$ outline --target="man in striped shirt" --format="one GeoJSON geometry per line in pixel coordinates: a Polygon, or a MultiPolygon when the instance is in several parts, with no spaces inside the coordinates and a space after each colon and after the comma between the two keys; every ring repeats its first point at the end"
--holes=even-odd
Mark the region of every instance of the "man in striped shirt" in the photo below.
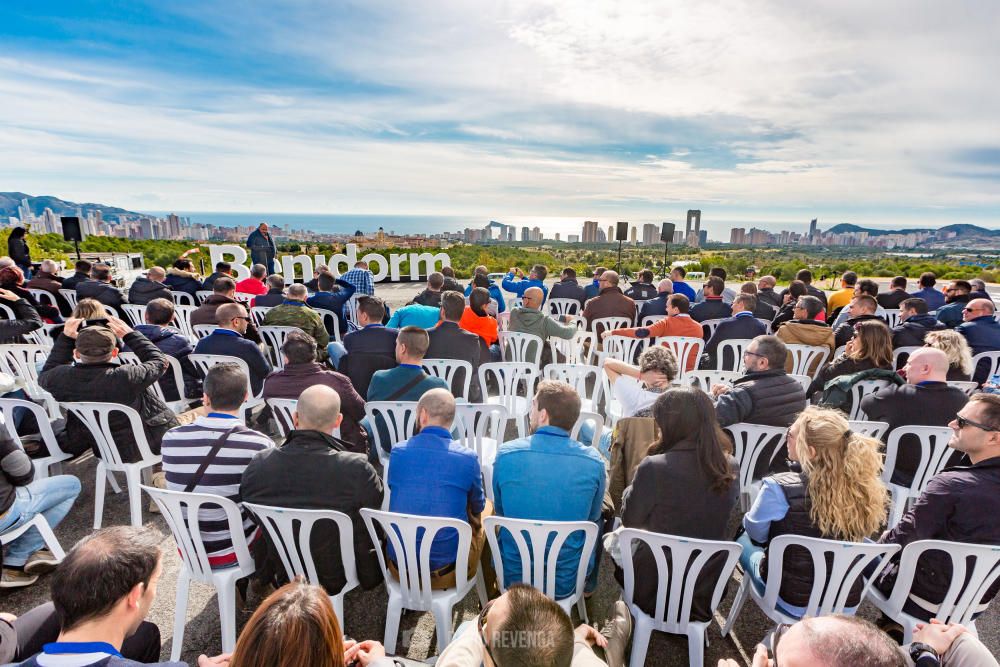
{"type": "MultiPolygon", "coordinates": [[[[192,423],[172,429],[165,434],[162,445],[163,469],[168,489],[173,490],[213,494],[225,497],[239,504],[242,500],[239,491],[244,470],[256,454],[274,445],[269,437],[245,426],[238,418],[240,407],[248,396],[248,379],[236,364],[219,364],[212,367],[205,376],[203,402],[209,412],[192,423]]],[[[235,566],[237,562],[225,514],[221,508],[203,508],[199,516],[202,535],[212,569],[235,566]]],[[[258,529],[246,511],[241,507],[244,532],[250,544],[257,537],[258,529]]]]}

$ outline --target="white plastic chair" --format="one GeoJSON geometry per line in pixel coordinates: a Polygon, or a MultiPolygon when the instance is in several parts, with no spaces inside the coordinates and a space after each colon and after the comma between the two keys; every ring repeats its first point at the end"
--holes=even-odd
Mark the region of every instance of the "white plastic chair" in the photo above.
{"type": "Polygon", "coordinates": [[[617,335],[613,335],[603,339],[603,346],[602,359],[611,358],[630,364],[635,364],[639,355],[645,350],[649,342],[648,338],[636,338],[617,335]]]}
{"type": "Polygon", "coordinates": [[[194,306],[195,302],[194,298],[186,292],[180,291],[172,291],[171,296],[176,306],[177,305],[189,305],[194,306]]]}
{"type": "Polygon", "coordinates": [[[53,396],[38,384],[39,366],[47,359],[49,351],[41,345],[29,344],[2,344],[0,348],[0,371],[8,374],[22,381],[25,393],[32,399],[44,403],[51,419],[57,419],[61,417],[57,403],[53,396]]]}
{"type": "Polygon", "coordinates": [[[457,404],[454,430],[457,434],[455,441],[476,452],[483,477],[484,491],[488,499],[493,500],[492,479],[493,465],[498,447],[503,442],[509,416],[505,406],[492,404],[467,404],[457,404]]]}
{"type": "Polygon", "coordinates": [[[572,315],[576,315],[582,312],[582,307],[579,301],[575,299],[565,298],[549,298],[546,303],[547,313],[554,316],[572,315]]]}
{"type": "Polygon", "coordinates": [[[92,402],[67,402],[62,404],[67,411],[77,417],[90,432],[100,453],[96,471],[94,530],[101,529],[105,497],[105,481],[111,479],[114,472],[124,473],[129,497],[131,526],[142,527],[140,478],[151,476],[151,468],[161,462],[161,456],[152,454],[148,444],[139,413],[131,407],[119,404],[92,402]],[[127,463],[122,458],[110,424],[110,417],[116,413],[121,413],[129,422],[139,456],[139,461],[127,463]]]}
{"type": "Polygon", "coordinates": [[[535,386],[540,376],[537,366],[529,363],[505,362],[493,362],[479,365],[479,380],[482,388],[483,402],[505,406],[509,415],[516,420],[519,436],[524,438],[535,386]],[[488,393],[488,381],[492,376],[498,387],[498,394],[492,397],[488,393]],[[525,384],[523,393],[520,388],[521,383],[525,384]]]}
{"type": "Polygon", "coordinates": [[[600,395],[601,377],[604,373],[601,367],[582,364],[567,363],[559,364],[554,363],[546,366],[543,370],[544,379],[553,380],[570,384],[576,391],[581,399],[581,410],[596,412],[600,395]]]}
{"type": "Polygon", "coordinates": [[[969,396],[975,393],[978,389],[978,385],[976,382],[968,381],[947,381],[948,385],[959,389],[969,396]]]}
{"type": "Polygon", "coordinates": [[[132,326],[135,327],[139,326],[145,323],[145,319],[146,305],[142,304],[138,304],[126,303],[121,306],[128,319],[130,320],[132,326]]]}
{"type": "Polygon", "coordinates": [[[236,301],[244,304],[248,309],[251,303],[258,295],[249,293],[239,292],[235,292],[233,297],[236,301]]]}
{"type": "Polygon", "coordinates": [[[595,449],[599,449],[599,445],[603,431],[604,425],[604,417],[595,411],[581,411],[578,418],[570,432],[570,438],[574,440],[579,440],[579,434],[584,424],[588,422],[592,422],[594,426],[594,433],[590,443],[584,443],[589,445],[595,449]]]}
{"type": "Polygon", "coordinates": [[[190,305],[176,304],[174,310],[174,321],[176,328],[180,330],[182,334],[192,339],[195,339],[191,324],[191,315],[197,307],[190,305]]]}
{"type": "Polygon", "coordinates": [[[358,301],[361,296],[352,296],[344,305],[344,312],[347,319],[360,327],[358,319],[358,301]]]}
{"type": "Polygon", "coordinates": [[[917,572],[918,561],[922,554],[931,551],[947,555],[951,559],[952,571],[949,587],[933,618],[947,624],[955,623],[963,625],[974,635],[978,634],[973,617],[979,608],[987,590],[1000,576],[1000,546],[952,542],[940,540],[919,540],[906,545],[900,556],[897,576],[889,596],[873,586],[868,589],[867,598],[884,614],[901,625],[903,629],[903,643],[908,644],[913,641],[913,633],[917,624],[924,622],[904,612],[917,572]]]}
{"type": "Polygon", "coordinates": [[[772,332],[772,321],[767,319],[761,318],[755,318],[765,326],[765,333],[769,336],[772,332]]]}
{"type": "Polygon", "coordinates": [[[376,551],[383,572],[388,595],[385,632],[383,643],[387,653],[395,653],[400,617],[403,609],[432,612],[436,621],[437,646],[439,654],[450,642],[452,635],[452,612],[474,586],[477,578],[468,578],[468,559],[472,536],[472,530],[468,523],[455,519],[401,514],[362,508],[360,512],[374,544],[380,542],[376,524],[382,528],[396,555],[397,580],[387,569],[386,558],[381,548],[376,551]],[[458,534],[455,570],[456,587],[432,591],[430,575],[430,549],[435,536],[444,529],[454,529],[458,534]],[[419,550],[417,545],[418,535],[420,539],[419,550]]]}
{"type": "Polygon", "coordinates": [[[657,322],[661,320],[666,319],[667,315],[649,315],[644,317],[643,316],[640,326],[644,328],[648,328],[657,322]]]}
{"type": "Polygon", "coordinates": [[[0,314],[4,314],[2,319],[12,321],[18,320],[15,314],[11,308],[3,304],[0,304],[0,314]]]}
{"type": "Polygon", "coordinates": [[[297,403],[296,399],[269,398],[264,401],[271,409],[278,427],[279,432],[282,437],[287,437],[290,431],[294,428],[293,424],[292,417],[296,410],[297,403]]]}
{"type": "MultiPolygon", "coordinates": [[[[177,392],[178,400],[172,401],[167,401],[159,382],[154,383],[151,388],[155,395],[162,400],[174,413],[179,413],[185,410],[190,404],[199,399],[185,399],[185,388],[182,368],[178,359],[169,355],[165,355],[168,362],[168,367],[161,376],[161,380],[166,378],[172,381],[177,392]]],[[[134,352],[121,352],[117,357],[122,364],[139,365],[143,363],[134,352]]]]}
{"type": "Polygon", "coordinates": [[[890,386],[890,382],[886,380],[863,380],[855,383],[851,389],[851,411],[849,417],[850,420],[863,420],[868,417],[862,410],[861,405],[861,401],[866,397],[890,386]]]}
{"type": "Polygon", "coordinates": [[[313,308],[323,319],[324,325],[329,333],[332,328],[331,341],[342,342],[342,334],[340,330],[340,320],[335,312],[327,309],[319,308],[313,308]]]}
{"type": "Polygon", "coordinates": [[[813,379],[810,375],[796,374],[789,374],[789,376],[799,382],[802,388],[803,392],[808,392],[808,390],[811,385],[813,379]]]}
{"type": "Polygon", "coordinates": [[[852,431],[859,434],[881,440],[882,436],[889,428],[888,422],[877,421],[849,420],[849,426],[852,431]]]}
{"type": "Polygon", "coordinates": [[[743,356],[744,352],[753,340],[751,339],[728,339],[720,343],[716,351],[716,369],[724,371],[733,371],[741,375],[745,374],[745,366],[743,356]],[[726,359],[734,360],[732,364],[725,364],[726,359]]]}
{"type": "Polygon", "coordinates": [[[54,339],[51,334],[51,330],[64,325],[58,324],[43,324],[42,328],[26,333],[25,338],[28,343],[38,345],[46,350],[47,353],[50,352],[54,345],[54,339]]]}
{"type": "Polygon", "coordinates": [[[498,516],[488,516],[483,521],[483,528],[492,553],[498,584],[501,592],[506,592],[503,557],[499,542],[500,530],[506,530],[519,554],[521,567],[520,581],[532,586],[557,603],[570,615],[575,604],[583,621],[588,622],[584,596],[585,583],[598,532],[597,524],[589,521],[550,521],[518,519],[498,516]],[[584,538],[576,573],[576,583],[569,596],[559,599],[556,595],[556,574],[558,557],[568,538],[581,532],[584,538]]]}
{"type": "Polygon", "coordinates": [[[272,308],[271,306],[254,306],[250,308],[250,315],[255,326],[258,327],[263,326],[263,322],[266,315],[272,308]]]}
{"type": "Polygon", "coordinates": [[[275,369],[283,369],[285,365],[284,358],[281,349],[288,335],[293,332],[299,332],[303,331],[299,327],[289,326],[262,326],[257,329],[263,340],[268,347],[270,351],[271,362],[275,369]]]}
{"type": "Polygon", "coordinates": [[[769,461],[772,461],[785,443],[787,428],[747,423],[736,423],[724,428],[732,437],[734,445],[734,455],[739,464],[739,474],[741,507],[744,512],[751,506],[756,495],[760,480],[754,476],[759,460],[768,446],[773,445],[769,461]]]}
{"type": "Polygon", "coordinates": [[[758,592],[749,575],[745,573],[727,619],[721,630],[723,637],[728,634],[748,597],[752,598],[764,614],[774,622],[792,624],[806,617],[851,613],[848,605],[849,595],[856,582],[863,582],[861,596],[856,602],[859,606],[871,584],[889,564],[892,556],[900,550],[900,545],[841,541],[787,534],[772,539],[768,548],[766,583],[763,594],[758,592]],[[808,549],[813,565],[813,581],[806,610],[801,618],[784,613],[778,607],[779,592],[784,572],[783,563],[785,550],[790,547],[808,549]],[[872,578],[865,582],[864,571],[873,566],[872,578]]]}
{"type": "Polygon", "coordinates": [[[263,526],[280,558],[290,581],[301,575],[311,584],[321,586],[310,545],[311,534],[319,521],[331,521],[336,524],[339,537],[339,556],[344,570],[345,584],[341,590],[329,596],[342,630],[344,626],[343,602],[345,594],[359,586],[354,551],[353,523],[350,517],[344,513],[332,510],[298,509],[285,508],[249,503],[243,504],[256,518],[257,524],[263,526]]]}
{"type": "Polygon", "coordinates": [[[988,362],[988,371],[985,376],[987,380],[1000,371],[1000,351],[989,351],[977,354],[973,356],[972,360],[973,376],[979,376],[977,370],[981,361],[988,362]]]}
{"type": "Polygon", "coordinates": [[[704,340],[709,340],[714,333],[720,323],[724,321],[724,318],[720,318],[716,319],[711,319],[700,322],[704,333],[704,340]]]}
{"type": "Polygon", "coordinates": [[[61,474],[62,470],[61,462],[72,459],[73,455],[65,452],[60,448],[52,429],[49,417],[44,408],[33,402],[14,398],[0,398],[0,427],[5,428],[9,436],[17,445],[23,449],[23,444],[15,427],[14,412],[18,409],[23,409],[31,413],[35,418],[42,441],[48,452],[48,456],[32,459],[35,472],[34,479],[42,479],[54,474],[61,474]]]}
{"type": "Polygon", "coordinates": [[[594,333],[596,342],[600,343],[601,339],[600,337],[603,332],[609,330],[613,331],[619,329],[631,327],[633,319],[625,317],[604,317],[600,318],[596,318],[589,322],[589,330],[594,333]]]}
{"type": "Polygon", "coordinates": [[[814,378],[822,368],[829,355],[829,349],[825,346],[818,346],[794,344],[785,345],[792,360],[792,369],[791,374],[804,375],[814,378]]]}
{"type": "Polygon", "coordinates": [[[195,338],[199,340],[212,334],[218,327],[218,325],[210,324],[199,324],[195,325],[192,325],[192,333],[194,334],[195,338]]]}
{"type": "Polygon", "coordinates": [[[142,486],[142,490],[150,496],[161,510],[177,545],[182,565],[178,573],[175,606],[175,620],[170,661],[179,661],[182,651],[190,584],[192,580],[213,586],[217,593],[220,617],[222,652],[227,653],[233,650],[236,640],[236,581],[253,573],[256,569],[244,532],[240,509],[234,502],[222,496],[202,493],[189,493],[142,486]],[[230,536],[237,561],[236,566],[212,570],[200,529],[199,516],[202,506],[212,509],[219,508],[225,512],[230,536]]]}
{"type": "Polygon", "coordinates": [[[900,321],[900,309],[884,309],[885,317],[889,328],[891,329],[899,325],[900,321]]]}
{"type": "Polygon", "coordinates": [[[902,346],[893,349],[893,368],[898,371],[904,365],[906,360],[901,357],[908,357],[913,352],[921,348],[918,346],[902,346]]]}
{"type": "Polygon", "coordinates": [[[28,291],[40,305],[47,305],[52,307],[59,308],[56,300],[52,293],[43,289],[39,289],[29,288],[28,291]]]}
{"type": "Polygon", "coordinates": [[[706,644],[706,629],[713,621],[696,621],[691,618],[691,610],[698,579],[711,559],[718,554],[726,554],[711,598],[710,609],[713,616],[719,605],[727,583],[736,566],[742,547],[734,542],[692,539],[631,528],[620,530],[619,538],[624,576],[623,598],[635,620],[633,634],[630,667],[643,667],[652,631],[688,636],[689,665],[699,667],[704,663],[704,648],[706,644]],[[651,550],[657,566],[657,587],[655,612],[651,617],[634,602],[635,580],[637,574],[645,578],[652,574],[647,572],[636,573],[632,557],[637,543],[643,543],[651,550]],[[668,563],[665,549],[671,558],[668,563]]]}
{"type": "MultiPolygon", "coordinates": [[[[944,468],[954,451],[947,446],[954,432],[949,427],[915,426],[899,426],[891,431],[886,446],[886,454],[882,477],[884,483],[890,491],[892,500],[888,523],[889,528],[894,527],[902,517],[910,500],[916,500],[926,487],[930,480],[944,468]],[[900,442],[905,435],[912,435],[919,441],[920,458],[909,487],[904,487],[891,482],[899,452],[900,442]]],[[[915,450],[914,444],[909,444],[908,449],[915,450]]]]}
{"type": "Polygon", "coordinates": [[[195,300],[197,305],[201,305],[206,301],[208,297],[212,296],[214,292],[211,290],[197,290],[195,293],[195,300]]]}
{"type": "Polygon", "coordinates": [[[42,538],[45,545],[52,553],[55,558],[60,562],[65,558],[65,553],[54,533],[51,527],[41,512],[34,515],[31,519],[18,526],[11,528],[0,534],[0,544],[8,544],[20,537],[32,528],[36,529],[42,538]]]}
{"type": "Polygon", "coordinates": [[[429,375],[443,379],[452,387],[455,376],[459,371],[463,371],[464,380],[461,384],[461,393],[459,397],[469,401],[470,390],[473,374],[471,362],[454,359],[424,359],[421,363],[422,369],[429,375]]]}
{"type": "Polygon", "coordinates": [[[365,404],[365,413],[372,427],[373,439],[371,447],[375,448],[384,469],[388,466],[389,456],[389,450],[397,444],[407,440],[413,435],[417,422],[417,401],[400,402],[384,401],[370,401],[365,404]],[[388,442],[382,442],[379,424],[383,424],[388,436],[388,442]]]}
{"type": "MultiPolygon", "coordinates": [[[[248,390],[252,390],[252,385],[249,367],[245,361],[241,358],[227,355],[197,354],[191,353],[188,358],[203,378],[211,367],[220,363],[230,363],[235,364],[239,367],[246,377],[248,382],[248,390]]],[[[244,417],[244,422],[247,413],[256,407],[261,405],[265,402],[260,397],[260,393],[255,396],[251,396],[241,407],[241,413],[244,417]]],[[[263,388],[260,389],[262,394],[263,388]]]]}
{"type": "Polygon", "coordinates": [[[690,371],[684,375],[682,379],[679,377],[674,380],[674,385],[681,385],[697,387],[706,393],[710,394],[712,385],[717,384],[724,384],[731,385],[734,380],[741,376],[740,374],[732,371],[704,370],[698,370],[694,371],[690,371]]]}
{"type": "Polygon", "coordinates": [[[846,353],[846,344],[841,346],[837,347],[834,351],[832,359],[834,360],[846,353]]]}
{"type": "Polygon", "coordinates": [[[541,337],[531,334],[520,332],[501,331],[498,333],[500,347],[505,360],[511,362],[527,362],[539,367],[541,363],[543,341],[541,337]]]}
{"type": "Polygon", "coordinates": [[[683,379],[690,371],[686,370],[688,360],[693,356],[695,360],[692,370],[697,370],[699,361],[703,353],[705,342],[701,338],[673,336],[662,336],[654,339],[653,345],[665,345],[673,352],[678,365],[678,378],[683,379]]]}
{"type": "Polygon", "coordinates": [[[63,296],[72,309],[75,309],[78,303],[78,297],[75,289],[58,289],[59,294],[63,296]]]}
{"type": "Polygon", "coordinates": [[[506,312],[498,313],[496,317],[498,325],[498,331],[505,331],[509,329],[509,325],[511,313],[508,309],[506,312]]]}
{"type": "Polygon", "coordinates": [[[552,336],[547,340],[550,347],[552,363],[578,364],[589,364],[592,356],[596,349],[593,332],[578,330],[571,339],[564,339],[552,336]]]}

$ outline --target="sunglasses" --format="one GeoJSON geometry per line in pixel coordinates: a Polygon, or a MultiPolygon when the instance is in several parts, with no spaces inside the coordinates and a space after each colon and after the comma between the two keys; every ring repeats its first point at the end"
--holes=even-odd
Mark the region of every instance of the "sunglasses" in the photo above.
{"type": "Polygon", "coordinates": [[[976,312],[980,310],[982,310],[982,308],[971,308],[967,307],[963,309],[963,312],[967,312],[969,313],[976,312]]]}
{"type": "Polygon", "coordinates": [[[774,667],[778,667],[778,662],[776,652],[777,647],[781,639],[788,631],[792,626],[792,624],[784,623],[779,623],[776,627],[772,634],[771,643],[771,658],[774,662],[774,667]]]}
{"type": "Polygon", "coordinates": [[[482,643],[486,652],[493,664],[498,664],[492,653],[489,639],[487,637],[485,632],[487,620],[487,616],[495,600],[490,600],[483,608],[477,620],[477,629],[482,643]]]}
{"type": "Polygon", "coordinates": [[[957,414],[955,420],[960,430],[968,426],[972,426],[986,432],[997,432],[997,429],[988,426],[968,419],[957,414]]]}

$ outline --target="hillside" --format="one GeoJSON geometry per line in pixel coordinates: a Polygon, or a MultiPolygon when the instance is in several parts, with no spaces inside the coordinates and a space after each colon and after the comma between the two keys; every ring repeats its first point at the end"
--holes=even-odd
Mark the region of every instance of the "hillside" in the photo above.
{"type": "Polygon", "coordinates": [[[1000,236],[1000,230],[992,230],[969,224],[952,224],[938,229],[926,228],[913,228],[894,230],[867,228],[847,223],[841,223],[827,230],[823,233],[839,234],[857,232],[868,232],[870,236],[881,236],[893,234],[948,232],[956,232],[959,237],[991,237],[1000,236]]]}
{"type": "Polygon", "coordinates": [[[121,216],[139,216],[143,214],[116,207],[95,203],[80,203],[68,201],[52,196],[33,196],[20,192],[0,192],[0,218],[5,219],[11,216],[17,216],[19,207],[22,199],[26,198],[33,214],[41,215],[45,208],[49,208],[57,215],[75,215],[79,208],[85,216],[91,212],[100,211],[105,220],[116,220],[121,216]]]}

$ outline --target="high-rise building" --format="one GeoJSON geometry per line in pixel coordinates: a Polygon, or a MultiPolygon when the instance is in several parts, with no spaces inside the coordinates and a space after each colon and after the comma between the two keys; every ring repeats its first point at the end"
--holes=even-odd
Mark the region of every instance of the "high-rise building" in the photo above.
{"type": "Polygon", "coordinates": [[[521,228],[521,241],[526,242],[532,240],[530,230],[528,227],[525,226],[521,228]]]}
{"type": "Polygon", "coordinates": [[[730,244],[738,245],[742,245],[746,243],[746,232],[745,228],[732,228],[731,231],[730,244]]]}
{"type": "Polygon", "coordinates": [[[582,239],[583,243],[597,243],[597,235],[599,224],[597,221],[588,221],[590,220],[584,222],[582,234],[582,239]]]}
{"type": "Polygon", "coordinates": [[[567,240],[568,243],[576,243],[580,242],[580,236],[578,235],[568,235],[567,240]]]}
{"type": "Polygon", "coordinates": [[[555,235],[555,241],[560,241],[560,233],[557,232],[555,235]]]}
{"type": "Polygon", "coordinates": [[[633,225],[630,231],[630,244],[634,246],[637,244],[637,227],[633,225]]]}
{"type": "Polygon", "coordinates": [[[609,225],[607,229],[607,242],[611,242],[615,240],[615,230],[613,225],[609,225]]]}
{"type": "Polygon", "coordinates": [[[707,230],[700,230],[698,233],[698,247],[703,246],[708,243],[707,230]]]}
{"type": "Polygon", "coordinates": [[[603,243],[607,242],[607,239],[603,230],[603,229],[598,228],[597,233],[597,242],[599,243],[603,243]]]}
{"type": "Polygon", "coordinates": [[[812,219],[810,223],[809,232],[808,238],[810,243],[815,243],[818,241],[817,236],[817,229],[818,219],[812,219]]]}
{"type": "Polygon", "coordinates": [[[685,240],[685,232],[679,230],[675,230],[672,241],[673,245],[679,245],[684,244],[685,240]]]}
{"type": "Polygon", "coordinates": [[[543,240],[542,234],[540,228],[536,226],[536,227],[532,228],[530,236],[531,240],[537,242],[543,240]]]}
{"type": "Polygon", "coordinates": [[[659,240],[658,229],[656,225],[647,223],[643,225],[642,244],[645,245],[655,245],[659,240]]]}

